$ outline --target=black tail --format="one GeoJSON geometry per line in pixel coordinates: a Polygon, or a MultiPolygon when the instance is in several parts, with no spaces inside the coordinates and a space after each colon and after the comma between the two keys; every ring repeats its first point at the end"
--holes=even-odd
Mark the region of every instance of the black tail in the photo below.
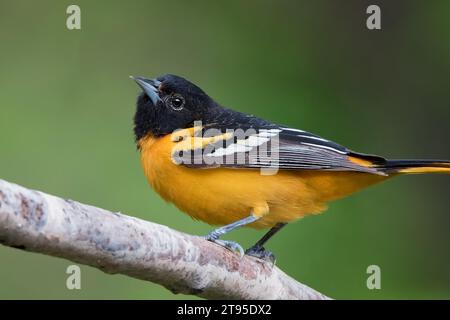
{"type": "Polygon", "coordinates": [[[380,165],[380,169],[385,172],[389,174],[390,173],[421,174],[428,173],[450,173],[450,161],[444,160],[386,160],[386,162],[380,165]]]}

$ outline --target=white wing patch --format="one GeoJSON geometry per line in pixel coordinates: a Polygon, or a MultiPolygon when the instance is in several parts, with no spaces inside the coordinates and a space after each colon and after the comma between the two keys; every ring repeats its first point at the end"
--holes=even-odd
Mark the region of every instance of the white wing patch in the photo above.
{"type": "Polygon", "coordinates": [[[270,141],[270,138],[263,137],[259,136],[255,136],[253,135],[251,136],[250,136],[246,139],[242,140],[238,140],[236,143],[240,145],[243,145],[251,147],[255,147],[261,145],[266,142],[270,141]]]}
{"type": "Polygon", "coordinates": [[[236,143],[231,144],[225,148],[219,148],[208,154],[206,156],[220,157],[233,154],[235,153],[246,152],[250,151],[254,148],[262,145],[270,141],[270,138],[275,136],[279,134],[282,130],[278,129],[261,129],[259,133],[249,136],[245,139],[237,140],[236,143]]]}
{"type": "Polygon", "coordinates": [[[234,153],[245,152],[252,150],[252,147],[239,144],[232,144],[225,148],[220,148],[216,150],[211,153],[207,154],[207,156],[221,157],[224,156],[234,154],[234,153]]]}

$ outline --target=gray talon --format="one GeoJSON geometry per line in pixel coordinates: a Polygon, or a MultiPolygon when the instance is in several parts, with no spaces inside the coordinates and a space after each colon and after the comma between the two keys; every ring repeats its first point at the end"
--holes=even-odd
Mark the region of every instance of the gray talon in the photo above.
{"type": "Polygon", "coordinates": [[[267,250],[263,247],[252,247],[248,249],[245,252],[246,255],[252,256],[262,260],[270,262],[273,266],[275,263],[276,259],[275,255],[271,252],[267,250]]]}
{"type": "Polygon", "coordinates": [[[206,241],[207,240],[217,244],[235,253],[238,253],[240,257],[243,257],[244,255],[244,250],[242,247],[242,246],[235,242],[226,240],[214,239],[213,235],[210,234],[205,237],[206,241]]]}

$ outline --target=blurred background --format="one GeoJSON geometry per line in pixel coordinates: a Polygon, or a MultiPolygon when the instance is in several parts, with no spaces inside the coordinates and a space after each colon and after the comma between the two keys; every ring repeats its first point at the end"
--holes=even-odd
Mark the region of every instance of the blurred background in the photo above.
{"type": "MultiPolygon", "coordinates": [[[[0,178],[49,193],[143,218],[189,233],[202,235],[211,230],[210,226],[193,220],[159,198],[148,186],[140,167],[139,156],[133,141],[132,122],[138,88],[128,75],[156,76],[171,73],[187,77],[224,105],[287,125],[311,131],[361,152],[380,154],[392,158],[450,158],[450,18],[450,1],[255,1],[47,1],[1,0],[0,5],[0,178]],[[81,30],[66,29],[66,6],[75,3],[81,7],[81,30]],[[370,3],[381,6],[381,30],[366,29],[366,8],[370,3]]],[[[449,205],[450,175],[403,176],[331,204],[328,212],[291,224],[271,241],[268,247],[276,253],[278,266],[293,277],[334,298],[343,299],[450,298],[450,218],[449,205]],[[373,264],[381,267],[381,290],[368,290],[366,268],[373,264]]],[[[118,275],[107,275],[93,268],[82,266],[82,290],[66,290],[66,268],[72,262],[0,246],[0,298],[173,299],[193,297],[173,294],[158,285],[118,275]]],[[[248,247],[265,232],[245,229],[235,232],[229,237],[248,247]]]]}

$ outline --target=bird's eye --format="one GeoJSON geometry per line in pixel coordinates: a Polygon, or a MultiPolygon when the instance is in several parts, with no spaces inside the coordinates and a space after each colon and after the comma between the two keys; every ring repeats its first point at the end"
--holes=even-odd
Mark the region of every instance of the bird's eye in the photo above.
{"type": "Polygon", "coordinates": [[[172,96],[169,101],[170,106],[175,110],[178,111],[182,109],[183,109],[185,102],[184,98],[180,95],[176,94],[177,95],[172,96]]]}

